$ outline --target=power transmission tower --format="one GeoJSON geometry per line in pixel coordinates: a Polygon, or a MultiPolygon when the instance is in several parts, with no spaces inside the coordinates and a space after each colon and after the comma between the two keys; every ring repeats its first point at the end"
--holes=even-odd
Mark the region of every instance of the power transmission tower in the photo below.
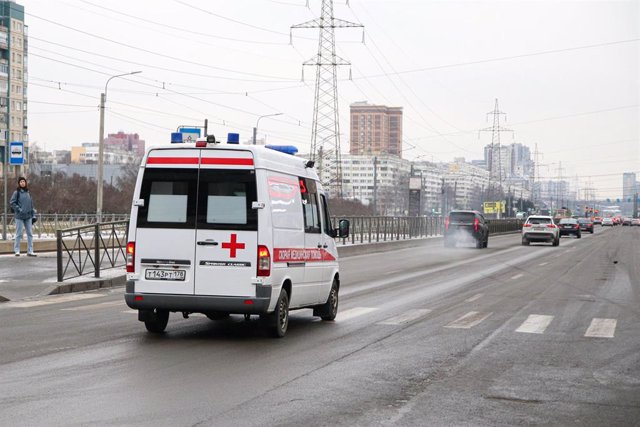
{"type": "Polygon", "coordinates": [[[304,66],[316,66],[316,77],[312,131],[311,152],[312,160],[317,161],[319,177],[324,186],[332,196],[342,197],[342,178],[337,83],[337,65],[350,65],[350,63],[336,55],[334,28],[359,27],[363,29],[363,25],[335,18],[333,14],[333,0],[322,0],[321,17],[316,19],[292,26],[290,30],[304,28],[316,28],[320,30],[317,55],[303,63],[303,81],[304,79],[304,66]],[[323,158],[318,158],[320,152],[323,158]]]}
{"type": "Polygon", "coordinates": [[[487,116],[493,115],[493,126],[488,128],[481,129],[479,132],[492,132],[492,139],[489,158],[489,187],[491,183],[497,176],[499,184],[499,189],[502,190],[502,183],[503,179],[502,172],[502,160],[500,138],[500,132],[513,132],[513,130],[501,127],[500,124],[500,115],[504,115],[506,120],[506,113],[500,111],[498,105],[498,99],[495,99],[495,109],[491,112],[487,113],[487,116]],[[497,174],[494,168],[496,149],[498,153],[498,169],[497,174]]]}

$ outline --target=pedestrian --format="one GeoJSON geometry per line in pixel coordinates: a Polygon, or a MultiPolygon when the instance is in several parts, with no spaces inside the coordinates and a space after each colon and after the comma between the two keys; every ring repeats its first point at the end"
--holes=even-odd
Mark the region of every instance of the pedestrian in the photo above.
{"type": "Polygon", "coordinates": [[[35,211],[32,198],[28,188],[26,178],[20,177],[18,180],[18,186],[16,190],[13,194],[10,200],[10,205],[15,215],[16,233],[14,247],[15,256],[20,256],[20,245],[24,227],[27,235],[27,256],[35,257],[36,255],[33,250],[33,246],[32,223],[35,216],[35,211]]]}

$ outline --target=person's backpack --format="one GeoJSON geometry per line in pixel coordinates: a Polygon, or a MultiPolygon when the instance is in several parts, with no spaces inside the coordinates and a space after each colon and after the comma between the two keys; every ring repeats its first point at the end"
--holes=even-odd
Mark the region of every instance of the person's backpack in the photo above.
{"type": "MultiPolygon", "coordinates": [[[[20,192],[21,191],[17,191],[16,205],[17,204],[19,204],[20,192]]],[[[10,207],[10,209],[12,213],[16,213],[13,207],[10,207]]]]}

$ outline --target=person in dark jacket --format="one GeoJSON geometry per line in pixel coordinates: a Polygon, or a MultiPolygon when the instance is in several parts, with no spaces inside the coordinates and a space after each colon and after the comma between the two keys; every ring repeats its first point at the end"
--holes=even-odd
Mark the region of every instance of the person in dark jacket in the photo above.
{"type": "Polygon", "coordinates": [[[33,250],[32,222],[35,215],[35,211],[32,198],[28,188],[26,178],[20,177],[18,180],[18,187],[10,199],[10,205],[15,214],[16,233],[14,247],[15,256],[20,256],[20,243],[22,238],[23,230],[26,230],[27,238],[27,256],[37,256],[33,250]]]}

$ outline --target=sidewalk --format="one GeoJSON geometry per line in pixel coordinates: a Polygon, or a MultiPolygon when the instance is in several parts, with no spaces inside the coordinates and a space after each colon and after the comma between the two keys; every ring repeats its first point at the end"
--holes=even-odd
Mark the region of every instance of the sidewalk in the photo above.
{"type": "MultiPolygon", "coordinates": [[[[13,241],[0,241],[0,302],[13,301],[64,293],[85,291],[109,287],[124,286],[126,279],[124,267],[118,267],[101,271],[101,278],[95,278],[92,274],[66,280],[61,283],[57,283],[57,257],[55,240],[34,240],[34,249],[38,257],[26,257],[26,242],[20,257],[15,257],[13,250],[13,241]]],[[[439,239],[435,237],[406,240],[347,245],[338,247],[339,256],[346,257],[398,249],[422,246],[439,239]]]]}

